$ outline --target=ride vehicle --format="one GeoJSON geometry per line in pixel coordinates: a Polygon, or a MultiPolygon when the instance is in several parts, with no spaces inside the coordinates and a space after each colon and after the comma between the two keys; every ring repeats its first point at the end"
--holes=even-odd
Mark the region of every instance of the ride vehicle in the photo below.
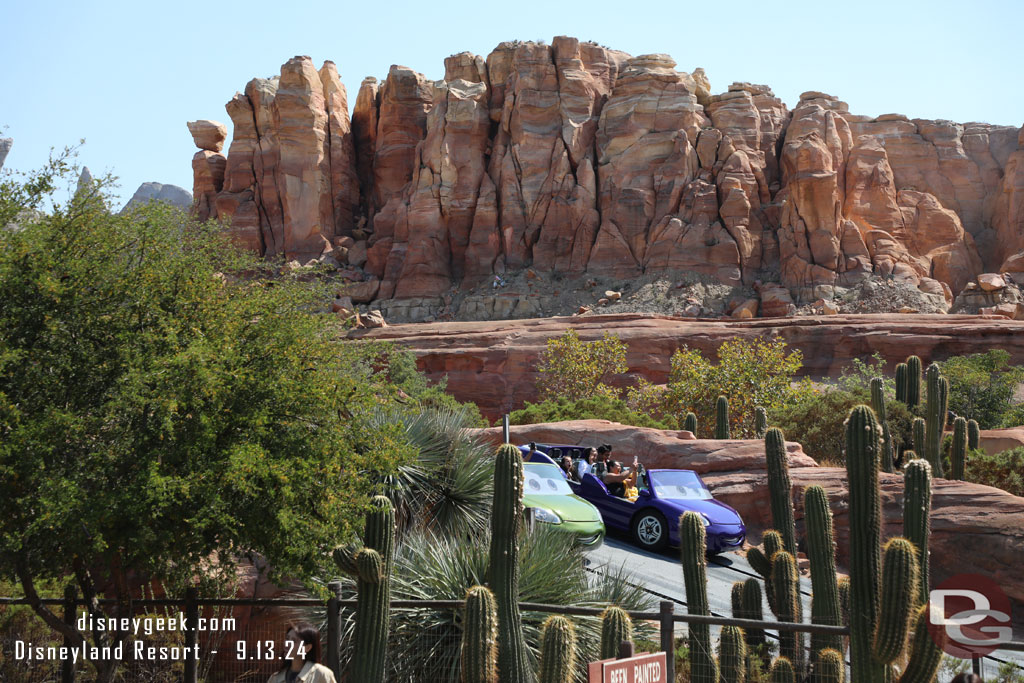
{"type": "MultiPolygon", "coordinates": [[[[591,503],[598,509],[607,528],[629,533],[637,544],[648,550],[661,551],[670,545],[678,546],[680,541],[678,523],[680,516],[687,511],[697,512],[705,523],[708,555],[714,555],[740,548],[745,538],[745,527],[740,516],[733,508],[715,499],[698,474],[692,470],[676,469],[643,469],[637,481],[638,495],[635,501],[613,496],[603,482],[591,473],[584,474],[580,482],[568,481],[570,488],[583,499],[591,503]]],[[[521,446],[524,456],[533,462],[554,463],[548,453],[557,448],[559,453],[570,453],[581,446],[537,444],[531,454],[528,446],[521,446]]]]}
{"type": "Polygon", "coordinates": [[[594,505],[575,494],[557,466],[546,462],[526,462],[524,466],[524,493],[523,498],[524,510],[531,511],[535,522],[548,525],[559,531],[572,534],[583,548],[592,549],[601,546],[605,535],[605,527],[600,513],[594,505]]]}

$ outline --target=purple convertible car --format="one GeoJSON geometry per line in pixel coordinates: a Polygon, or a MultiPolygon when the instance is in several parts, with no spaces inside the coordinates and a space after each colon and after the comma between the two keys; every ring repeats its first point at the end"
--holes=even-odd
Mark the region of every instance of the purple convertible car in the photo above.
{"type": "MultiPolygon", "coordinates": [[[[647,469],[638,479],[639,498],[635,501],[612,496],[604,484],[592,474],[584,474],[580,482],[569,481],[574,492],[597,507],[607,528],[630,533],[635,541],[643,548],[656,551],[679,545],[678,519],[685,511],[696,511],[703,518],[706,529],[708,553],[714,555],[741,547],[745,537],[745,527],[738,513],[728,505],[715,500],[697,473],[691,470],[669,469],[647,469]]],[[[562,453],[570,454],[581,446],[536,444],[536,450],[530,455],[528,446],[521,446],[524,458],[536,461],[553,462],[547,453],[556,448],[562,453]]]]}

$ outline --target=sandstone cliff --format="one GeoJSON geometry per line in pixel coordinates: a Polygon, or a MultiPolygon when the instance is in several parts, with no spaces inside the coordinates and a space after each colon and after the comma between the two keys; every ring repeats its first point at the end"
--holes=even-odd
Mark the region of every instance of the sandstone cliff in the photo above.
{"type": "Polygon", "coordinates": [[[983,271],[1024,271],[1024,131],[1015,127],[914,119],[894,114],[871,118],[850,113],[846,104],[823,92],[805,92],[791,111],[767,86],[736,82],[715,96],[702,69],[682,73],[667,54],[634,56],[562,36],[550,44],[503,42],[485,58],[464,52],[445,59],[444,79],[434,82],[404,66],[393,66],[384,81],[363,80],[350,119],[346,93],[332,62],[316,70],[310,57],[294,57],[271,79],[254,79],[226,105],[235,130],[227,155],[221,153],[223,138],[214,122],[190,122],[200,152],[194,157],[196,210],[200,216],[228,220],[237,239],[262,254],[301,262],[328,257],[350,266],[360,284],[353,300],[405,300],[451,296],[502,274],[529,270],[562,276],[631,278],[652,273],[694,272],[730,286],[777,281],[802,302],[829,295],[833,286],[852,286],[872,275],[895,278],[951,300],[983,271]]]}

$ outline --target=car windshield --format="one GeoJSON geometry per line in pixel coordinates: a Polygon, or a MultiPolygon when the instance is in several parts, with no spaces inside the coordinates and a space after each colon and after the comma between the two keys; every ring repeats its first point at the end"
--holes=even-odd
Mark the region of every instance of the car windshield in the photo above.
{"type": "Polygon", "coordinates": [[[571,494],[572,490],[558,467],[550,464],[532,463],[525,463],[524,468],[524,494],[571,494]]]}
{"type": "Polygon", "coordinates": [[[671,471],[663,471],[651,472],[650,476],[654,490],[659,498],[676,499],[705,500],[713,497],[696,473],[689,471],[671,471]]]}

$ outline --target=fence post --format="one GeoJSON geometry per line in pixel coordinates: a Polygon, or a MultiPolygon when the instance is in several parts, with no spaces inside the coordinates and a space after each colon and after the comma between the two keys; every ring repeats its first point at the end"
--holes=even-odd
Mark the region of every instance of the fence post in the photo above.
{"type": "Polygon", "coordinates": [[[982,665],[981,658],[976,655],[972,657],[972,672],[980,677],[982,674],[982,665]]]}
{"type": "Polygon", "coordinates": [[[340,665],[340,611],[339,598],[342,584],[336,581],[328,583],[328,588],[332,594],[327,603],[327,665],[338,680],[341,676],[340,665]]]}
{"type": "Polygon", "coordinates": [[[509,415],[505,414],[502,418],[502,425],[503,443],[510,443],[510,432],[509,415]]]}
{"type": "Polygon", "coordinates": [[[185,641],[185,651],[192,654],[185,657],[184,683],[198,683],[198,659],[195,655],[197,651],[197,630],[199,615],[197,589],[193,586],[189,586],[186,591],[185,600],[185,616],[186,620],[185,641]]]}
{"type": "MultiPolygon", "coordinates": [[[[75,629],[77,592],[74,585],[69,585],[65,588],[64,597],[64,623],[75,629]]],[[[74,683],[75,679],[75,663],[73,659],[67,658],[62,662],[61,669],[61,683],[74,683]]],[[[64,641],[64,645],[70,649],[74,647],[74,643],[69,637],[65,636],[64,641]]]]}
{"type": "Polygon", "coordinates": [[[666,654],[667,681],[675,681],[674,660],[674,622],[673,618],[674,610],[674,604],[672,601],[664,600],[660,602],[660,628],[661,648],[666,654]]]}
{"type": "Polygon", "coordinates": [[[633,642],[629,641],[621,641],[619,648],[618,659],[627,659],[635,656],[635,646],[633,642]]]}

